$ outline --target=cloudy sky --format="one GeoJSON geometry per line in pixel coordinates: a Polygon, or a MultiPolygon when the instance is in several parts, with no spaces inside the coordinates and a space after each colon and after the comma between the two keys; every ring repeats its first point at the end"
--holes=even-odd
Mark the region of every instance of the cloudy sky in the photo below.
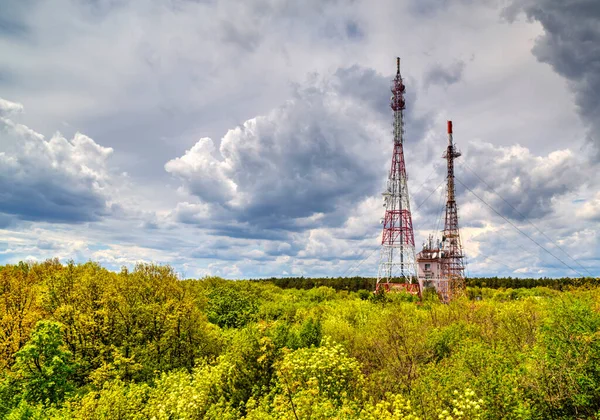
{"type": "Polygon", "coordinates": [[[395,72],[395,57],[400,55],[407,91],[405,152],[417,244],[438,228],[443,202],[445,120],[454,120],[455,141],[464,154],[457,163],[459,216],[470,275],[529,276],[600,275],[600,3],[596,0],[143,0],[2,0],[0,10],[0,264],[56,257],[81,262],[92,259],[114,270],[143,260],[173,265],[183,277],[214,275],[229,277],[376,275],[383,209],[381,196],[392,152],[389,82],[395,72]]]}

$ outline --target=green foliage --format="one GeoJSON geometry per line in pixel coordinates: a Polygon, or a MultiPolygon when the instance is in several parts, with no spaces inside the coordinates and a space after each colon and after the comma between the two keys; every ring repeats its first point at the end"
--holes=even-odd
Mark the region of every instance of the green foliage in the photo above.
{"type": "Polygon", "coordinates": [[[73,385],[70,380],[74,367],[72,360],[72,354],[64,348],[60,324],[50,321],[39,321],[36,326],[28,343],[16,353],[16,362],[13,370],[22,383],[24,399],[36,403],[55,404],[61,402],[68,393],[73,390],[73,385]]]}
{"type": "Polygon", "coordinates": [[[541,419],[600,418],[600,292],[597,279],[470,279],[466,297],[448,304],[441,304],[434,291],[425,291],[421,299],[406,293],[373,293],[373,278],[325,279],[288,278],[263,281],[226,281],[215,277],[181,281],[170,267],[144,263],[115,274],[92,262],[60,264],[56,259],[40,263],[0,266],[0,418],[19,419],[256,419],[541,419]]]}
{"type": "Polygon", "coordinates": [[[182,372],[176,372],[163,375],[157,383],[144,410],[148,417],[156,416],[157,420],[167,420],[175,418],[186,419],[194,419],[198,418],[213,419],[239,418],[239,411],[232,407],[232,403],[227,401],[226,397],[228,392],[228,373],[233,367],[226,361],[222,360],[214,366],[205,365],[198,367],[190,374],[182,372]]]}
{"type": "Polygon", "coordinates": [[[14,376],[9,374],[7,371],[0,378],[0,418],[3,418],[23,400],[22,392],[23,392],[22,388],[14,376]]]}
{"type": "Polygon", "coordinates": [[[334,344],[326,337],[320,347],[299,349],[288,353],[278,365],[278,381],[280,387],[291,397],[303,391],[316,390],[319,394],[339,404],[343,397],[352,397],[359,392],[360,386],[364,380],[358,361],[348,356],[344,348],[340,345],[334,344]]]}
{"type": "Polygon", "coordinates": [[[544,415],[553,418],[572,418],[581,416],[592,418],[600,409],[600,315],[598,311],[598,302],[588,298],[574,298],[569,297],[556,300],[551,312],[541,328],[541,338],[536,344],[536,351],[529,367],[532,377],[529,394],[544,415]]]}
{"type": "Polygon", "coordinates": [[[391,301],[391,297],[387,294],[383,288],[381,288],[376,292],[372,293],[370,297],[370,301],[376,303],[383,303],[391,301]]]}
{"type": "Polygon", "coordinates": [[[322,326],[320,320],[314,321],[313,318],[310,318],[303,323],[299,333],[299,337],[301,344],[301,346],[306,347],[317,346],[320,344],[322,337],[322,326]]]}
{"type": "MultiPolygon", "coordinates": [[[[511,278],[488,277],[484,278],[467,278],[466,283],[467,287],[476,289],[480,288],[499,289],[527,289],[540,287],[562,291],[575,287],[595,288],[600,286],[600,278],[587,277],[585,278],[560,278],[556,279],[548,278],[511,278]]],[[[290,288],[307,290],[324,286],[332,288],[338,291],[343,290],[357,292],[361,290],[366,290],[370,291],[375,290],[376,278],[357,277],[319,278],[291,277],[285,277],[283,278],[272,278],[261,280],[253,280],[256,282],[269,282],[281,288],[286,289],[290,288]]]]}
{"type": "Polygon", "coordinates": [[[422,300],[425,302],[437,302],[439,299],[438,295],[434,287],[426,287],[422,292],[422,300]]]}
{"type": "Polygon", "coordinates": [[[475,396],[475,392],[467,388],[462,394],[457,389],[453,393],[455,398],[451,400],[449,408],[439,410],[438,418],[443,420],[464,419],[476,420],[481,419],[483,410],[482,404],[485,402],[481,399],[477,400],[475,396]]]}
{"type": "Polygon", "coordinates": [[[68,413],[74,419],[80,420],[123,419],[140,420],[148,418],[144,413],[144,409],[147,404],[151,387],[145,384],[126,384],[119,380],[110,382],[106,382],[101,390],[88,392],[82,398],[68,402],[63,412],[68,413]]]}
{"type": "MultiPolygon", "coordinates": [[[[39,300],[40,296],[39,280],[36,271],[31,269],[29,265],[22,262],[15,266],[6,266],[0,269],[0,313],[0,371],[8,368],[14,361],[14,355],[26,342],[32,329],[40,316],[39,300]]],[[[50,262],[47,264],[53,264],[58,262],[50,262]]]]}
{"type": "Polygon", "coordinates": [[[228,285],[221,285],[213,288],[208,295],[209,299],[208,309],[207,313],[209,321],[223,328],[237,328],[242,327],[252,320],[258,309],[257,305],[253,298],[247,291],[243,290],[239,287],[228,285]]]}
{"type": "Polygon", "coordinates": [[[22,400],[16,408],[9,412],[5,418],[7,420],[42,420],[47,418],[43,405],[32,405],[24,400],[22,400]]]}

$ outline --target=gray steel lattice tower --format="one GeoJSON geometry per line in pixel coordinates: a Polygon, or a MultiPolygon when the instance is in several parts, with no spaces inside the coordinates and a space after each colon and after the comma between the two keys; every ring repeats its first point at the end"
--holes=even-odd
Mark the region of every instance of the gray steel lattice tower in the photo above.
{"type": "Polygon", "coordinates": [[[443,233],[442,248],[443,252],[442,263],[442,271],[441,275],[442,279],[447,281],[448,287],[448,294],[443,296],[443,301],[449,301],[459,296],[464,293],[465,286],[464,271],[464,258],[458,223],[458,212],[455,197],[454,172],[454,159],[461,156],[453,141],[452,125],[452,121],[448,121],[448,144],[447,149],[443,156],[447,161],[447,199],[445,213],[445,224],[443,233]]]}
{"type": "Polygon", "coordinates": [[[397,57],[397,73],[392,82],[391,91],[392,91],[391,106],[394,113],[393,131],[394,135],[394,144],[391,168],[389,173],[386,190],[383,194],[384,198],[385,215],[383,219],[382,245],[377,279],[376,292],[383,288],[389,291],[392,284],[397,283],[411,284],[414,282],[418,289],[415,260],[414,237],[407,184],[407,179],[403,148],[404,125],[403,114],[405,107],[405,101],[404,96],[405,88],[400,72],[400,59],[397,57]]]}

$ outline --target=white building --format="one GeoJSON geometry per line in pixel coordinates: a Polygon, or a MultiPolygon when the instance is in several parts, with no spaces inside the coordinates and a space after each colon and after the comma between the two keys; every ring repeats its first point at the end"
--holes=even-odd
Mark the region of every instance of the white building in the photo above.
{"type": "Polygon", "coordinates": [[[442,301],[447,302],[449,298],[448,280],[442,278],[442,266],[444,258],[444,252],[442,248],[441,243],[437,244],[433,242],[433,237],[430,235],[427,242],[424,243],[422,251],[417,254],[417,272],[419,285],[422,292],[427,288],[435,288],[442,301]]]}

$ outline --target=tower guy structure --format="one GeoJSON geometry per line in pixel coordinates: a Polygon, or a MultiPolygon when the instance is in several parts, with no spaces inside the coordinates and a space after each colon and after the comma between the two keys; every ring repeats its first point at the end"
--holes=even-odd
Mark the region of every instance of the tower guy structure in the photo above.
{"type": "Polygon", "coordinates": [[[455,198],[454,169],[454,159],[461,156],[453,141],[453,133],[452,122],[448,120],[448,144],[443,156],[447,161],[447,197],[445,209],[445,221],[441,241],[436,241],[430,236],[417,257],[418,267],[418,277],[421,290],[430,287],[434,287],[442,301],[446,303],[463,294],[465,286],[464,271],[464,258],[458,223],[458,210],[455,198]]]}
{"type": "Polygon", "coordinates": [[[400,72],[400,59],[397,57],[397,73],[391,84],[392,95],[390,104],[394,114],[393,129],[393,150],[391,166],[388,178],[386,190],[383,194],[384,200],[385,214],[382,220],[383,227],[380,259],[377,278],[376,291],[383,289],[387,291],[394,289],[403,289],[413,293],[419,293],[419,284],[416,282],[417,278],[413,230],[403,146],[404,134],[404,121],[405,97],[404,99],[405,87],[400,72]]]}

